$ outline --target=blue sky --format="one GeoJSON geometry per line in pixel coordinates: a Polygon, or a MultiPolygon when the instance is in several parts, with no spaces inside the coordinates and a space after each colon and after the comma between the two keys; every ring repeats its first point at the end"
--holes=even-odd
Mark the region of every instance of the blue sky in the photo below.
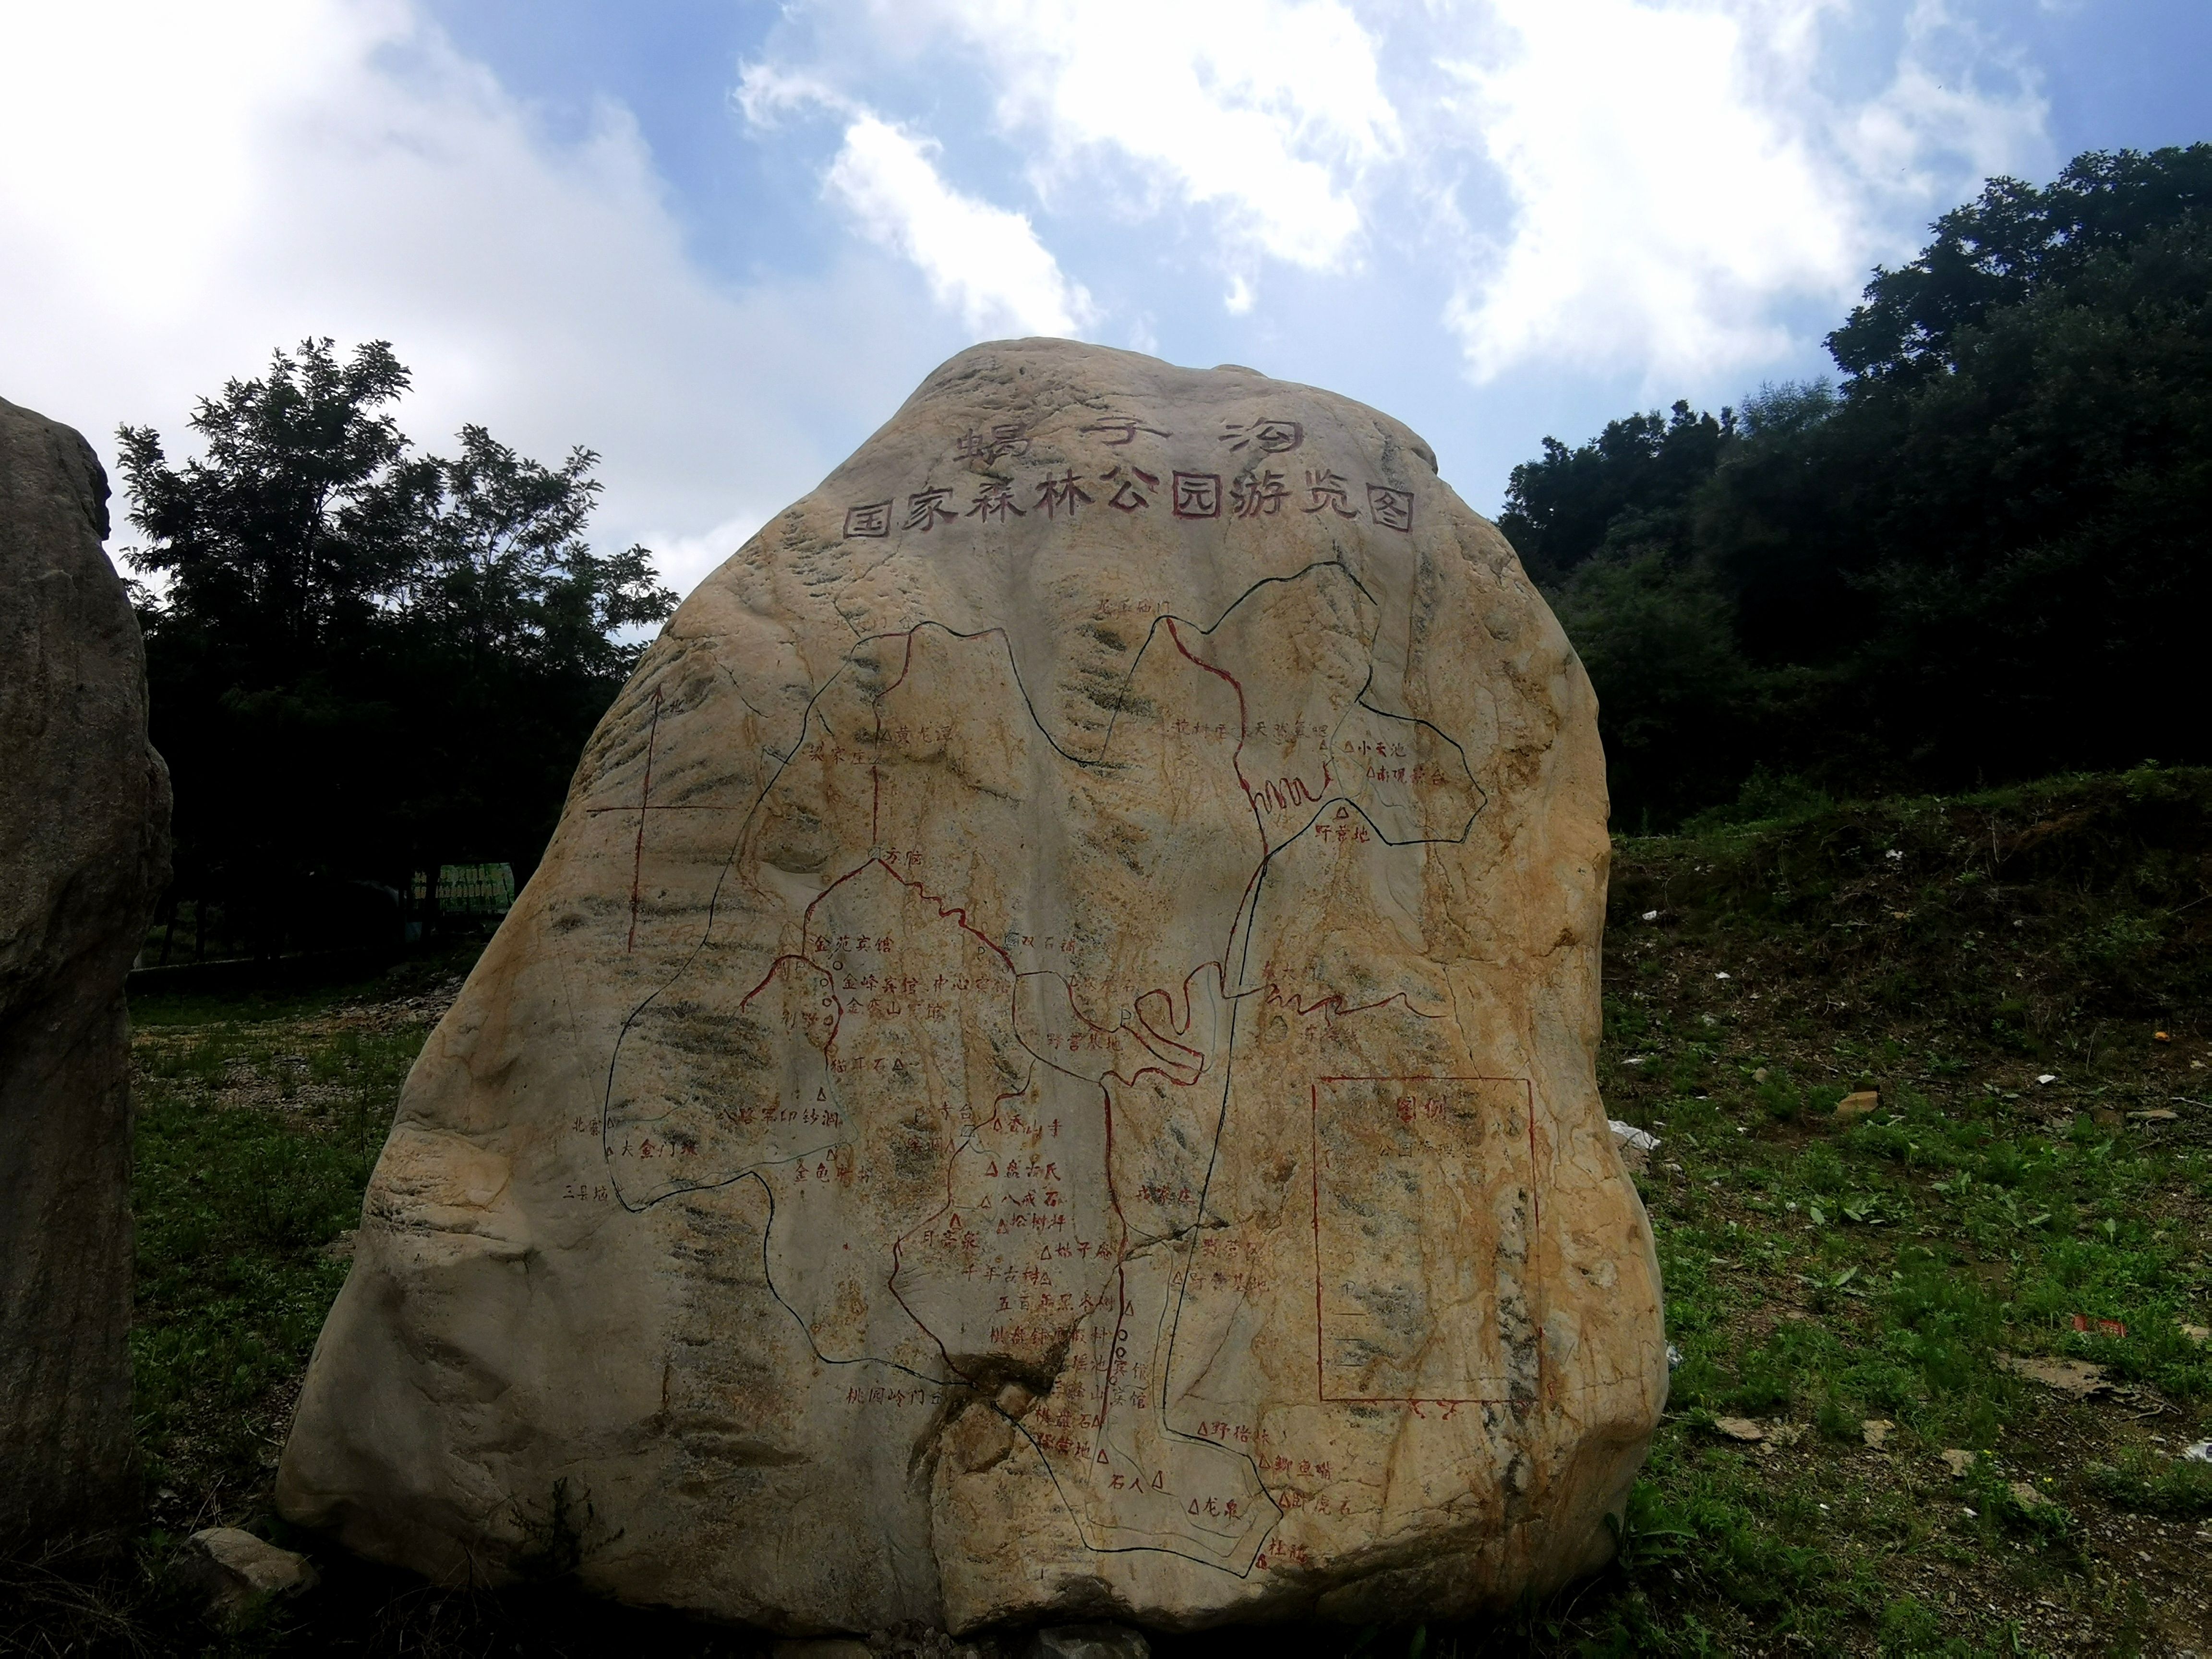
{"type": "Polygon", "coordinates": [[[0,18],[0,394],[76,423],[108,453],[117,422],[150,422],[180,440],[191,399],[305,333],[390,338],[417,375],[404,423],[428,447],[471,420],[550,460],[578,442],[604,455],[601,540],[644,539],[686,588],[880,424],[929,368],[975,339],[1048,331],[1327,385],[1388,409],[1427,436],[1462,495],[1494,512],[1510,468],[1549,434],[1579,441],[1612,416],[1684,397],[1717,407],[1767,381],[1822,373],[1821,342],[1876,263],[1910,257],[1929,220],[1998,171],[2044,179],[2078,150],[2212,139],[2212,5],[2189,0],[255,0],[197,6],[85,0],[0,18]]]}

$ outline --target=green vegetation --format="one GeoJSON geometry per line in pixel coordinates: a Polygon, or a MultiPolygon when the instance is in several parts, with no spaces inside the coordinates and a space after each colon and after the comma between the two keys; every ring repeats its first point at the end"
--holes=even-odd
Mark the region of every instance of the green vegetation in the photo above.
{"type": "Polygon", "coordinates": [[[190,421],[206,456],[172,468],[152,428],[125,428],[118,434],[134,526],[145,539],[127,562],[166,582],[159,600],[142,588],[154,740],[170,764],[175,787],[176,901],[190,902],[197,949],[215,935],[264,952],[291,945],[397,942],[398,910],[365,883],[400,889],[411,872],[474,860],[507,861],[526,877],[550,836],[580,747],[642,649],[618,636],[670,614],[675,597],[656,583],[646,549],[599,556],[582,538],[599,491],[593,453],[580,447],[556,469],[522,458],[477,426],[464,428],[455,459],[416,455],[385,409],[408,387],[409,374],[381,341],[339,362],[328,339],[276,354],[265,379],[231,381],[190,421]]]}
{"type": "Polygon", "coordinates": [[[2212,760],[2195,678],[2198,620],[2212,610],[2212,144],[2081,156],[2044,189],[2002,178],[1942,220],[1916,260],[1875,274],[1862,304],[1828,340],[1843,382],[1769,387],[1717,417],[1689,408],[1626,416],[1577,449],[1547,438],[1541,456],[1514,470],[1501,525],[1554,604],[1600,691],[1616,823],[1668,826],[1735,794],[1760,766],[1838,790],[1954,789],[2066,769],[2212,760]]]}
{"type": "Polygon", "coordinates": [[[260,1491],[275,1461],[276,1433],[347,1263],[331,1249],[358,1223],[362,1192],[387,1132],[397,1092],[427,1030],[417,1022],[368,1030],[328,1020],[155,1028],[139,1040],[139,1149],[133,1193],[138,1230],[140,1316],[132,1337],[139,1441],[150,1486],[221,1505],[260,1491]]]}
{"type": "Polygon", "coordinates": [[[1680,1364],[1610,1599],[1534,1619],[1559,1643],[1595,1653],[1737,1653],[1808,1643],[1881,1654],[2173,1651],[2212,1619],[2196,1577],[2212,1507],[2212,1467],[2180,1457],[2212,1421],[2212,1033],[2202,1021],[2212,965],[2212,772],[2149,769],[1955,797],[1840,805],[1798,792],[1759,822],[1717,812],[1681,836],[1618,842],[1609,924],[1602,1080],[1611,1110],[1662,1138],[1644,1176],[1680,1364]],[[2105,1386],[2080,1399],[2019,1374],[2008,1359],[2072,1358],[2103,1367],[2105,1386]],[[1877,1090],[1881,1107],[1854,1121],[1833,1115],[1838,1100],[1877,1090]],[[1742,1443],[1715,1428],[1720,1419],[1755,1419],[1766,1438],[1742,1443]],[[1977,1454],[1955,1477],[1942,1453],[1977,1454]]]}
{"type": "MultiPolygon", "coordinates": [[[[1516,470],[1504,527],[1557,606],[1601,693],[1617,824],[1648,831],[1615,842],[1600,1074],[1610,1110],[1660,1139],[1643,1172],[1677,1358],[1669,1408],[1604,1574],[1487,1626],[1163,1637],[1161,1655],[1707,1655],[1817,1648],[1881,1656],[2172,1652],[2211,1630],[2212,1464],[2185,1455],[2212,1427],[2212,775],[2192,666],[2212,578],[2212,148],[2081,156],[2046,189],[2002,179],[1941,222],[1918,259],[1876,278],[1830,344],[1844,381],[1763,390],[1740,410],[1636,415],[1516,470]],[[1989,788],[2062,767],[2128,768],[1989,788]]],[[[534,864],[583,737],[635,658],[619,631],[667,613],[641,549],[602,561],[583,544],[593,457],[542,468],[468,428],[459,460],[415,457],[385,413],[407,374],[380,343],[343,363],[315,341],[199,409],[207,459],[173,471],[149,428],[123,434],[143,568],[170,582],[146,617],[158,739],[177,772],[179,892],[238,938],[297,937],[266,896],[479,857],[534,864]]],[[[137,1652],[755,1652],[754,1638],[591,1602],[570,1582],[589,1498],[542,1494],[542,1579],[512,1595],[437,1592],[286,1534],[270,1502],[276,1455],[404,1075],[453,980],[137,1006],[138,1426],[152,1519],[125,1566],[0,1566],[0,1650],[137,1652]],[[180,1537],[222,1522],[317,1550],[324,1588],[240,1632],[208,1630],[161,1574],[180,1537]]]]}
{"type": "MultiPolygon", "coordinates": [[[[1960,796],[1856,804],[1773,787],[1764,818],[1731,807],[1679,836],[1616,843],[1600,1073],[1610,1110],[1661,1139],[1643,1175],[1679,1358],[1668,1412],[1621,1529],[1620,1560],[1596,1579],[1489,1626],[1352,1632],[1327,1627],[1158,1639],[1164,1659],[1232,1652],[1388,1656],[1723,1654],[1821,1647],[1851,1655],[2163,1654],[2212,1626],[2200,1565],[2212,1535],[2212,1466],[2180,1455],[2212,1428],[2212,770],[2148,769],[1960,796]],[[2081,1398],[2020,1373],[2010,1362],[2058,1360],[2102,1367],[2081,1398]],[[1839,1099],[1876,1090],[1876,1110],[1839,1120],[1839,1099]],[[1756,1423],[1755,1442],[1723,1431],[1735,1418],[1756,1423]]],[[[139,1431],[154,1516],[127,1576],[48,1627],[135,1632],[143,1652],[587,1653],[652,1642],[673,1652],[753,1652],[752,1638],[597,1604],[559,1582],[498,1595],[435,1593],[286,1532],[270,1506],[276,1451],[405,1070],[465,957],[431,986],[398,981],[243,1007],[179,1001],[138,1006],[139,1431]],[[316,1552],[327,1581],[312,1597],[234,1638],[202,1629],[158,1571],[185,1531],[240,1523],[316,1552]]],[[[559,1580],[576,1505],[554,1492],[544,1507],[546,1577],[559,1580]]]]}

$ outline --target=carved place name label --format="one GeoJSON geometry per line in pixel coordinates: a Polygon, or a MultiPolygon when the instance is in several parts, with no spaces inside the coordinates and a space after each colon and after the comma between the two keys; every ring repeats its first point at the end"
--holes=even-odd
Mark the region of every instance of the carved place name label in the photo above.
{"type": "MultiPolygon", "coordinates": [[[[883,539],[898,534],[928,535],[975,520],[987,526],[1036,515],[1052,521],[1064,514],[1072,520],[1086,509],[1132,515],[1162,511],[1180,520],[1250,520],[1296,514],[1370,523],[1401,533],[1412,531],[1414,507],[1413,493],[1367,479],[1357,483],[1327,463],[1268,465],[1304,447],[1303,424],[1275,416],[1224,423],[1216,441],[1230,459],[1211,470],[1190,470],[1115,456],[1101,470],[1065,464],[1018,480],[1006,470],[990,471],[973,489],[925,483],[902,495],[847,505],[842,533],[847,539],[883,539]]],[[[996,469],[1028,456],[1033,440],[1019,423],[1003,423],[963,434],[955,445],[955,459],[967,465],[996,469]]],[[[1142,435],[1164,441],[1175,434],[1131,416],[1107,416],[1079,429],[1107,449],[1127,449],[1142,435]]]]}

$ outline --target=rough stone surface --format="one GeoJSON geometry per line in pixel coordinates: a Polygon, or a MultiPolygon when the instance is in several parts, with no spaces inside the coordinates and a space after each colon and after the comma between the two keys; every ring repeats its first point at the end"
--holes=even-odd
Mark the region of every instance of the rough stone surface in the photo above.
{"type": "Polygon", "coordinates": [[[1150,1645],[1142,1632],[1124,1626],[1104,1624],[1046,1627],[1036,1632],[1024,1659],[1150,1659],[1150,1645]]]}
{"type": "Polygon", "coordinates": [[[1880,1109],[1881,1097],[1876,1091],[1863,1091],[1846,1095],[1835,1107],[1833,1115],[1838,1122],[1849,1122],[1865,1117],[1880,1109]]]}
{"type": "Polygon", "coordinates": [[[1240,369],[1183,370],[1126,352],[1030,340],[956,356],[817,491],[771,523],[684,603],[590,742],[549,854],[417,1064],[368,1194],[351,1274],[319,1342],[279,1479],[283,1511],[376,1555],[455,1579],[521,1551],[562,1481],[591,1504],[581,1571],[605,1591],[816,1633],[925,1620],[952,1629],[1103,1618],[1182,1628],[1237,1619],[1434,1616],[1510,1601],[1595,1566],[1664,1401],[1666,1368],[1651,1239],[1594,1084],[1607,839],[1602,769],[1588,680],[1504,540],[1443,485],[1419,438],[1370,408],[1240,369]]]}
{"type": "Polygon", "coordinates": [[[129,1504],[130,1371],[125,1340],[133,1288],[127,1185],[131,1132],[124,980],[167,873],[168,787],[166,769],[149,744],[143,642],[124,587],[100,547],[108,528],[106,479],[94,453],[76,431],[0,399],[0,1543],[117,1521],[129,1504]]]}
{"type": "Polygon", "coordinates": [[[1632,1175],[1641,1175],[1648,1170],[1651,1153],[1661,1145],[1660,1139],[1648,1132],[1621,1121],[1611,1120],[1608,1126],[1614,1145],[1626,1169],[1632,1175]]]}
{"type": "Polygon", "coordinates": [[[199,1587],[218,1613],[233,1617],[244,1613],[266,1598],[301,1595],[319,1583],[319,1575],[306,1558],[269,1543],[247,1532],[234,1528],[214,1528],[192,1534],[178,1567],[181,1576],[199,1587]]]}

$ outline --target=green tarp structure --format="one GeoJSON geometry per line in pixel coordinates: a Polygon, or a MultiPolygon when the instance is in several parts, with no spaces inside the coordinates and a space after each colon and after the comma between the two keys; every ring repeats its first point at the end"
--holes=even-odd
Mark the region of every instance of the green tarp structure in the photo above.
{"type": "MultiPolygon", "coordinates": [[[[436,898],[442,915],[503,915],[512,906],[515,890],[511,864],[501,863],[441,866],[436,898]]],[[[428,880],[426,872],[416,872],[410,896],[410,909],[419,907],[427,897],[428,880]]]]}

